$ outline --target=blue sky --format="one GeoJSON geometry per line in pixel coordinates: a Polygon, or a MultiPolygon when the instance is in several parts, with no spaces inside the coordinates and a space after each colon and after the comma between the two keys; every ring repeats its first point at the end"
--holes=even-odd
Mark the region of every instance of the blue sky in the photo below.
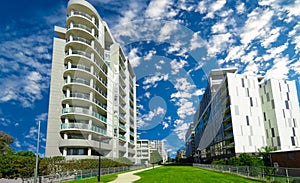
{"type": "MultiPolygon", "coordinates": [[[[108,24],[116,40],[121,44],[137,75],[139,106],[139,132],[141,138],[165,140],[167,150],[172,153],[183,146],[185,133],[189,125],[193,120],[193,116],[206,86],[206,77],[211,69],[226,67],[237,67],[240,73],[257,74],[270,78],[296,80],[298,91],[300,76],[300,0],[250,0],[238,0],[234,1],[218,0],[203,0],[199,1],[183,0],[90,0],[101,16],[108,24]]],[[[7,132],[15,138],[13,146],[16,150],[30,150],[35,151],[37,132],[37,121],[42,120],[42,143],[40,151],[44,154],[47,120],[49,88],[51,68],[52,42],[55,35],[53,29],[54,25],[65,26],[67,0],[44,1],[34,0],[28,1],[12,0],[3,2],[0,8],[0,112],[0,129],[7,132]]]]}

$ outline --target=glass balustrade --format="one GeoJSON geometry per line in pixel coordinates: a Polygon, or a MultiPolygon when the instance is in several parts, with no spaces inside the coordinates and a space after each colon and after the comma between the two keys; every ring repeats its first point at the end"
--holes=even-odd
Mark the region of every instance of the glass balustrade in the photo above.
{"type": "MultiPolygon", "coordinates": [[[[92,34],[92,29],[84,25],[80,24],[73,24],[73,28],[80,28],[85,30],[92,34]]],[[[69,25],[68,29],[72,28],[70,26],[69,25]]]]}
{"type": "Polygon", "coordinates": [[[90,115],[95,117],[106,123],[107,121],[106,117],[105,117],[98,113],[94,111],[90,111],[89,109],[78,107],[71,107],[69,108],[63,108],[62,113],[62,114],[69,113],[77,113],[90,115]]]}
{"type": "Polygon", "coordinates": [[[81,123],[65,123],[61,124],[61,129],[70,129],[70,128],[90,130],[101,134],[106,135],[107,133],[107,131],[106,130],[99,127],[87,124],[81,123]]]}

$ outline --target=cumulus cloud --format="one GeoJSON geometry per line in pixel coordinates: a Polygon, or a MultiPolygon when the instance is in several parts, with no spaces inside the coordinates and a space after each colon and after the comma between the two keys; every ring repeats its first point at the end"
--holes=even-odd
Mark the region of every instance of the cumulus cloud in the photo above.
{"type": "Polygon", "coordinates": [[[159,81],[164,81],[168,80],[169,76],[170,75],[166,74],[156,73],[155,75],[146,77],[144,81],[143,82],[143,86],[144,84],[143,88],[146,90],[151,87],[155,87],[157,86],[159,81]]]}

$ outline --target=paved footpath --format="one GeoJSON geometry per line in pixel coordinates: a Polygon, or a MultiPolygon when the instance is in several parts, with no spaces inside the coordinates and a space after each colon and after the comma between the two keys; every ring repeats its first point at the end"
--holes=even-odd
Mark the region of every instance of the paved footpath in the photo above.
{"type": "MultiPolygon", "coordinates": [[[[151,169],[154,167],[148,167],[150,168],[141,169],[137,170],[124,173],[118,175],[118,176],[114,181],[108,182],[111,183],[131,183],[135,181],[140,179],[140,177],[136,175],[133,175],[136,173],[151,169]]],[[[159,166],[155,166],[154,168],[161,167],[159,166]]]]}

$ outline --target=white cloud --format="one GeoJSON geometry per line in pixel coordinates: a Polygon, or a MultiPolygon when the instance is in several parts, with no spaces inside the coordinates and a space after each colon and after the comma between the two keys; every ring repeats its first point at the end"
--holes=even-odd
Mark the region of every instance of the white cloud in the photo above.
{"type": "Polygon", "coordinates": [[[150,126],[151,124],[151,122],[154,117],[161,116],[165,115],[166,111],[165,109],[159,106],[158,107],[153,109],[154,110],[149,111],[149,113],[147,114],[143,114],[140,118],[137,123],[137,125],[139,128],[144,127],[150,126]]]}
{"type": "Polygon", "coordinates": [[[274,13],[274,11],[269,9],[265,10],[258,8],[256,8],[256,9],[249,14],[248,13],[248,18],[245,25],[243,29],[244,29],[241,35],[240,34],[241,39],[241,43],[245,45],[246,46],[251,43],[254,39],[261,38],[265,38],[263,37],[269,36],[270,28],[272,22],[271,19],[273,17],[274,13]]]}
{"type": "Polygon", "coordinates": [[[144,60],[151,60],[151,59],[153,56],[154,54],[155,56],[156,52],[155,50],[150,50],[146,56],[145,55],[144,60]]]}
{"type": "Polygon", "coordinates": [[[138,51],[138,49],[136,48],[134,48],[130,50],[128,58],[129,58],[130,63],[132,67],[133,68],[137,67],[141,64],[140,63],[141,58],[137,55],[138,51]]]}
{"type": "Polygon", "coordinates": [[[227,50],[228,46],[233,42],[233,39],[231,39],[232,35],[229,33],[225,33],[223,34],[219,34],[213,35],[211,39],[209,41],[207,50],[208,54],[209,55],[214,56],[218,53],[220,53],[226,50],[227,50]]]}
{"type": "Polygon", "coordinates": [[[269,48],[271,44],[271,43],[276,42],[276,41],[280,35],[280,28],[277,27],[277,28],[271,30],[268,37],[266,37],[266,39],[261,42],[263,43],[261,43],[264,48],[269,48]]]}
{"type": "Polygon", "coordinates": [[[214,18],[216,12],[222,9],[226,3],[226,0],[217,0],[215,1],[209,5],[208,12],[206,16],[205,15],[204,19],[207,18],[214,18]]]}
{"type": "Polygon", "coordinates": [[[144,81],[143,82],[143,86],[144,84],[143,88],[146,90],[151,87],[156,87],[158,82],[160,81],[164,81],[168,80],[168,76],[169,78],[168,74],[166,74],[156,73],[155,75],[146,77],[144,81]]]}
{"type": "Polygon", "coordinates": [[[200,38],[199,33],[201,32],[195,32],[192,37],[190,41],[190,45],[189,50],[191,51],[196,49],[199,48],[203,47],[205,45],[204,41],[200,38]]]}
{"type": "Polygon", "coordinates": [[[243,3],[239,3],[238,5],[237,3],[236,9],[238,14],[243,14],[245,10],[245,4],[243,3]]]}
{"type": "Polygon", "coordinates": [[[172,71],[171,72],[172,76],[173,75],[177,74],[180,70],[181,69],[188,64],[187,61],[183,60],[180,60],[179,62],[175,60],[172,60],[170,63],[172,71]]]}
{"type": "Polygon", "coordinates": [[[189,123],[186,123],[182,120],[175,120],[175,125],[174,125],[175,127],[174,132],[178,137],[179,139],[184,141],[185,140],[185,136],[187,131],[189,127],[189,123]]]}
{"type": "Polygon", "coordinates": [[[165,17],[168,10],[168,6],[170,5],[170,1],[168,0],[152,0],[147,8],[145,12],[146,17],[155,18],[161,18],[165,17]]]}
{"type": "Polygon", "coordinates": [[[225,22],[217,22],[217,23],[213,25],[211,29],[212,29],[212,33],[226,33],[227,31],[225,22]]]}
{"type": "Polygon", "coordinates": [[[287,79],[288,77],[289,69],[288,65],[289,63],[289,59],[285,57],[281,58],[277,58],[274,60],[274,64],[271,69],[268,70],[265,76],[266,78],[283,79],[287,79]]]}
{"type": "Polygon", "coordinates": [[[144,96],[148,98],[149,99],[151,95],[150,92],[145,92],[144,96]]]}
{"type": "Polygon", "coordinates": [[[37,115],[35,119],[35,121],[39,121],[44,122],[42,121],[47,121],[47,117],[48,113],[42,113],[38,115],[37,115]]]}

